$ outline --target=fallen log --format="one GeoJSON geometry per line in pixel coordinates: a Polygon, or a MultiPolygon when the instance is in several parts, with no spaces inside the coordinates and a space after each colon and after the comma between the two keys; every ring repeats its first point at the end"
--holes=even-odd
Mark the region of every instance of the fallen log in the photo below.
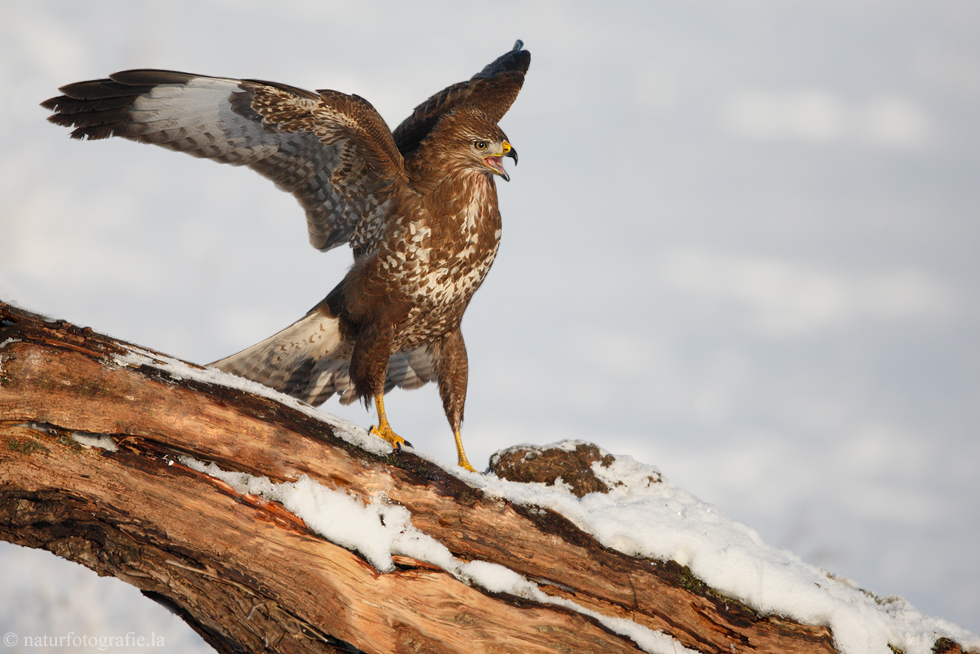
{"type": "MultiPolygon", "coordinates": [[[[604,546],[555,511],[522,505],[486,493],[409,450],[396,451],[327,415],[253,386],[212,383],[202,368],[60,321],[53,321],[0,303],[0,538],[24,546],[42,548],[138,587],[146,596],[169,606],[219,652],[630,652],[692,649],[701,652],[836,652],[834,637],[827,625],[806,625],[778,615],[764,615],[708,586],[677,562],[630,556],[604,546]],[[363,538],[344,542],[347,519],[327,511],[324,526],[309,524],[279,502],[251,491],[259,479],[265,488],[298,490],[300,484],[351,502],[355,511],[370,508],[365,529],[402,529],[403,552],[374,552],[363,538]],[[501,572],[517,576],[526,592],[514,593],[512,582],[494,586],[501,572]],[[412,547],[439,557],[405,555],[412,547]]],[[[587,474],[598,453],[584,448],[569,458],[573,467],[550,475],[573,481],[572,492],[603,492],[587,474]]],[[[499,475],[525,476],[521,458],[497,458],[499,475]]]]}

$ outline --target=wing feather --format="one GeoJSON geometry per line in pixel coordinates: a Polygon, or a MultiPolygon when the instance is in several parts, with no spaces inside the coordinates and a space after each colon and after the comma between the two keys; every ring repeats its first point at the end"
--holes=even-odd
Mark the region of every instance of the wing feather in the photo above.
{"type": "Polygon", "coordinates": [[[513,49],[500,56],[467,81],[456,83],[435,94],[416,107],[412,114],[393,131],[394,141],[403,155],[407,156],[417,148],[442,116],[463,105],[476,106],[496,122],[502,118],[517,97],[522,87],[525,75],[530,65],[530,53],[523,49],[523,41],[517,40],[513,49]]]}
{"type": "Polygon", "coordinates": [[[306,212],[310,243],[319,250],[328,250],[348,240],[362,216],[383,220],[393,182],[403,174],[403,160],[383,119],[365,99],[333,91],[314,93],[290,86],[256,80],[236,80],[157,70],[132,70],[113,74],[107,79],[81,82],[61,88],[63,94],[41,104],[55,113],[48,119],[57,124],[74,128],[71,137],[97,139],[118,136],[233,165],[250,167],[296,197],[306,212]]]}

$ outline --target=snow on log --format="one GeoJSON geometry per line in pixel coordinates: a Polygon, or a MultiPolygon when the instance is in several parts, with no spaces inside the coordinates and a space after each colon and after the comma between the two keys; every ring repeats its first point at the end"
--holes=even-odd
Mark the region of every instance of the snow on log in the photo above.
{"type": "Polygon", "coordinates": [[[495,455],[488,475],[446,469],[410,450],[396,451],[359,428],[259,385],[0,304],[0,537],[20,545],[42,548],[128,582],[175,611],[219,651],[346,652],[820,652],[871,653],[980,652],[980,639],[954,625],[922,615],[900,598],[879,598],[761,541],[756,533],[674,486],[653,468],[582,442],[511,449],[495,455]]]}

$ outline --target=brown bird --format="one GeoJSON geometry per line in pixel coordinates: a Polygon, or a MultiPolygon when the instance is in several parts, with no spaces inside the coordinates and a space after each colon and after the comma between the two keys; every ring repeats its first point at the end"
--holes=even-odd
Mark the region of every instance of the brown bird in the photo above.
{"type": "Polygon", "coordinates": [[[492,265],[499,243],[501,227],[494,176],[510,181],[501,159],[518,157],[498,123],[519,94],[531,57],[519,42],[469,80],[450,86],[426,100],[393,133],[370,103],[360,97],[326,89],[314,93],[277,83],[220,78],[157,70],[134,70],[117,73],[106,79],[70,84],[41,105],[55,112],[48,120],[74,129],[71,137],[95,139],[117,136],[255,170],[295,196],[305,210],[311,244],[322,252],[348,241],[355,262],[341,282],[302,319],[260,343],[211,364],[315,405],[337,393],[345,405],[359,398],[376,404],[378,423],[371,431],[397,447],[406,442],[392,430],[384,411],[383,394],[395,387],[415,388],[435,379],[456,441],[459,465],[471,470],[460,436],[468,377],[467,357],[460,326],[464,311],[492,265]]]}

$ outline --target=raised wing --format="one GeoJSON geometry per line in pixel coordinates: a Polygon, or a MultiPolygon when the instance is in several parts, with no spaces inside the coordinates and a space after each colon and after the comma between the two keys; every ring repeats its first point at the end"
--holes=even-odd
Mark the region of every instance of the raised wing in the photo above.
{"type": "Polygon", "coordinates": [[[384,220],[393,183],[403,172],[403,160],[383,119],[365,99],[333,91],[314,93],[284,85],[252,80],[236,80],[157,70],[132,70],[114,74],[106,79],[74,83],[61,88],[63,94],[41,104],[56,113],[48,118],[58,125],[73,127],[72,138],[100,139],[115,136],[160,146],[227,164],[250,167],[296,197],[306,212],[310,242],[316,249],[327,250],[347,241],[360,220],[384,220]]]}
{"type": "Polygon", "coordinates": [[[517,97],[522,87],[525,75],[530,65],[530,53],[523,49],[523,41],[517,40],[512,50],[497,58],[469,80],[449,86],[416,107],[413,113],[397,127],[393,133],[394,140],[401,153],[407,156],[415,150],[443,115],[462,105],[472,105],[480,109],[496,122],[502,118],[517,97]]]}

